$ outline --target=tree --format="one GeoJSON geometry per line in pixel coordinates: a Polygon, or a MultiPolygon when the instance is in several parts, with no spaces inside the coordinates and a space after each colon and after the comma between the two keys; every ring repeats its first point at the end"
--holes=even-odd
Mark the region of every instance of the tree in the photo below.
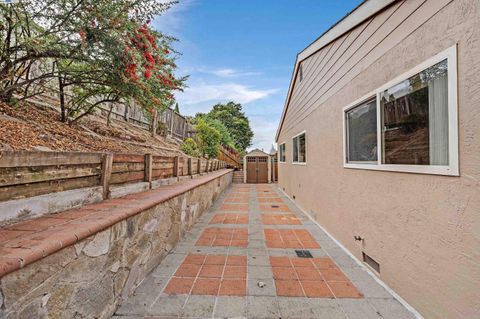
{"type": "Polygon", "coordinates": [[[221,137],[220,133],[214,128],[209,125],[205,120],[199,119],[195,127],[196,133],[195,137],[197,146],[200,153],[203,157],[214,158],[218,156],[221,137]]]}
{"type": "Polygon", "coordinates": [[[174,109],[176,113],[180,114],[179,106],[177,102],[175,105],[175,109],[174,109]]]}
{"type": "Polygon", "coordinates": [[[242,105],[234,102],[229,102],[225,104],[216,104],[208,114],[209,117],[219,120],[227,129],[233,139],[237,149],[240,151],[245,151],[252,144],[253,132],[251,129],[249,121],[242,110],[242,105]]]}
{"type": "Polygon", "coordinates": [[[207,114],[201,113],[197,113],[194,119],[193,123],[198,123],[200,120],[203,121],[211,127],[217,130],[219,133],[221,137],[220,139],[220,143],[226,146],[229,146],[235,149],[236,148],[235,143],[229,131],[223,123],[218,120],[213,118],[207,114]]]}
{"type": "Polygon", "coordinates": [[[12,5],[0,5],[0,100],[11,102],[14,94],[23,92],[23,99],[40,93],[46,82],[53,79],[57,79],[63,111],[62,116],[63,121],[70,116],[78,118],[90,112],[101,104],[134,99],[147,110],[166,107],[174,103],[171,92],[182,87],[184,79],[174,79],[173,72],[176,67],[174,60],[170,55],[172,38],[155,31],[148,26],[149,19],[166,11],[173,4],[154,0],[65,0],[59,1],[37,0],[35,1],[20,1],[12,5]],[[69,97],[68,106],[65,97],[68,90],[69,97]]]}

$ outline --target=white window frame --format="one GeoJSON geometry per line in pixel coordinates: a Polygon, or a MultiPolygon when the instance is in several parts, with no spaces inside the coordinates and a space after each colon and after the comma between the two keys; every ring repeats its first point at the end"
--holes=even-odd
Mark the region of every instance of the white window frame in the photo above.
{"type": "Polygon", "coordinates": [[[306,165],[307,163],[307,143],[306,130],[303,131],[295,135],[291,138],[292,142],[292,164],[297,165],[306,165]],[[305,162],[294,161],[294,144],[293,144],[294,139],[303,134],[305,134],[305,162]]]}
{"type": "Polygon", "coordinates": [[[278,163],[286,163],[286,143],[285,141],[281,143],[280,142],[278,149],[278,163]],[[285,160],[283,162],[281,159],[281,152],[280,152],[282,144],[285,148],[284,153],[285,160]]]}
{"type": "Polygon", "coordinates": [[[427,174],[440,175],[459,176],[458,135],[457,72],[457,45],[454,45],[385,84],[342,109],[343,125],[343,168],[374,170],[398,172],[427,174]],[[448,138],[449,146],[449,165],[418,165],[386,164],[382,163],[383,154],[382,127],[382,121],[380,101],[380,93],[405,80],[444,60],[447,59],[448,71],[448,120],[449,134],[448,138]],[[377,111],[377,162],[353,163],[347,161],[347,131],[346,113],[350,110],[373,98],[376,97],[377,111]]]}

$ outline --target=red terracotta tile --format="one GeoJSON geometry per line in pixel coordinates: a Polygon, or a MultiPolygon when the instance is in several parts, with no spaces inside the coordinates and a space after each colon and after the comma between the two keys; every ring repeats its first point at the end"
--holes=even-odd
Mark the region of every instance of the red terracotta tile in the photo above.
{"type": "Polygon", "coordinates": [[[274,279],[286,280],[289,279],[298,279],[298,278],[293,268],[294,267],[271,267],[272,269],[274,279]]]}
{"type": "Polygon", "coordinates": [[[302,241],[302,244],[303,248],[308,249],[316,249],[320,248],[320,245],[315,241],[302,241]]]}
{"type": "Polygon", "coordinates": [[[23,236],[28,235],[34,233],[34,231],[30,231],[14,230],[0,229],[0,243],[2,243],[20,236],[23,236]]]}
{"type": "Polygon", "coordinates": [[[240,266],[246,266],[247,264],[247,257],[245,256],[234,256],[232,255],[227,257],[227,265],[240,266]]]}
{"type": "Polygon", "coordinates": [[[286,240],[284,245],[285,245],[286,248],[302,248],[304,247],[300,241],[296,240],[286,240]]]}
{"type": "Polygon", "coordinates": [[[249,222],[249,216],[246,214],[244,214],[240,215],[240,213],[237,220],[237,224],[248,224],[249,222]]]}
{"type": "Polygon", "coordinates": [[[222,276],[224,266],[222,265],[203,265],[198,275],[198,277],[205,278],[221,278],[222,276]]]}
{"type": "Polygon", "coordinates": [[[225,216],[224,221],[223,223],[226,224],[236,224],[237,218],[237,214],[230,214],[225,216]]]}
{"type": "Polygon", "coordinates": [[[283,200],[281,198],[277,197],[260,197],[259,199],[258,197],[258,202],[261,203],[283,203],[283,200]]]}
{"type": "Polygon", "coordinates": [[[220,279],[212,279],[198,278],[194,284],[193,288],[191,293],[195,295],[217,295],[219,290],[220,283],[220,279]]]}
{"type": "Polygon", "coordinates": [[[315,267],[314,262],[313,264],[312,258],[291,258],[291,261],[294,267],[315,267]]]}
{"type": "Polygon", "coordinates": [[[327,281],[349,281],[347,277],[344,275],[342,271],[337,268],[329,268],[327,269],[321,269],[320,271],[322,275],[325,279],[327,281]]]}
{"type": "Polygon", "coordinates": [[[244,280],[234,280],[226,279],[221,282],[221,284],[219,294],[219,295],[228,296],[245,296],[246,294],[246,281],[244,280]]]}
{"type": "Polygon", "coordinates": [[[334,262],[329,258],[323,257],[319,258],[313,258],[313,261],[317,268],[321,269],[336,268],[336,266],[334,262]]]}
{"type": "Polygon", "coordinates": [[[247,197],[241,196],[243,197],[229,197],[225,198],[224,203],[233,203],[244,204],[248,204],[249,202],[249,198],[247,197]]]}
{"type": "Polygon", "coordinates": [[[223,247],[221,246],[225,247],[230,246],[231,242],[231,240],[225,239],[215,239],[213,242],[212,246],[218,246],[223,247]]]}
{"type": "Polygon", "coordinates": [[[294,232],[294,233],[297,237],[299,239],[303,241],[315,241],[314,237],[312,236],[308,230],[302,229],[296,229],[294,232]]]}
{"type": "Polygon", "coordinates": [[[46,256],[42,250],[26,248],[18,248],[0,247],[0,256],[11,259],[20,260],[22,267],[33,262],[38,260],[46,256]]]}
{"type": "Polygon", "coordinates": [[[6,274],[14,271],[20,269],[21,265],[21,260],[18,258],[12,258],[0,257],[0,277],[1,277],[6,274]]]}
{"type": "Polygon", "coordinates": [[[224,265],[226,261],[226,256],[218,255],[208,255],[205,260],[205,264],[208,265],[224,265]]]}
{"type": "Polygon", "coordinates": [[[270,263],[272,267],[291,267],[290,258],[288,257],[281,257],[283,256],[278,257],[274,256],[270,256],[269,259],[270,259],[270,263]]]}
{"type": "Polygon", "coordinates": [[[225,268],[223,275],[223,278],[228,278],[245,279],[247,275],[247,267],[245,266],[233,266],[227,265],[225,268]]]}
{"type": "Polygon", "coordinates": [[[201,265],[203,264],[206,257],[205,255],[197,254],[189,254],[185,259],[183,262],[183,264],[194,264],[201,265]]]}
{"type": "Polygon", "coordinates": [[[270,197],[277,197],[279,196],[275,193],[271,193],[267,192],[268,193],[258,193],[255,195],[259,198],[270,197]]]}
{"type": "Polygon", "coordinates": [[[307,297],[314,298],[333,298],[333,295],[331,291],[325,282],[321,281],[301,281],[301,284],[304,290],[307,297]]]}
{"type": "Polygon", "coordinates": [[[216,216],[215,214],[211,220],[210,220],[209,224],[221,224],[223,223],[225,219],[225,215],[223,214],[216,214],[216,216]]]}
{"type": "Polygon", "coordinates": [[[310,267],[295,267],[295,270],[300,280],[314,280],[319,281],[323,280],[323,278],[314,266],[310,267]]]}
{"type": "Polygon", "coordinates": [[[300,220],[293,214],[263,214],[261,215],[262,223],[265,225],[296,225],[301,224],[300,220]]]}
{"type": "Polygon", "coordinates": [[[55,218],[39,217],[41,218],[37,218],[22,222],[17,223],[9,226],[4,229],[11,230],[23,230],[38,231],[46,229],[56,225],[62,224],[66,222],[66,220],[62,219],[55,218]]]}
{"type": "Polygon", "coordinates": [[[88,207],[90,206],[88,206],[77,209],[75,209],[50,215],[52,217],[59,219],[67,219],[72,220],[91,215],[97,213],[98,211],[88,207]]]}
{"type": "Polygon", "coordinates": [[[347,282],[327,282],[328,286],[329,286],[336,298],[362,298],[363,296],[351,283],[347,282]]]}
{"type": "Polygon", "coordinates": [[[249,205],[247,204],[223,204],[220,206],[220,210],[227,211],[237,211],[248,212],[249,210],[249,205]]]}
{"type": "Polygon", "coordinates": [[[248,247],[248,241],[244,240],[232,240],[231,242],[231,246],[236,247],[244,248],[248,247]]]}
{"type": "Polygon", "coordinates": [[[171,278],[168,284],[164,290],[165,293],[170,294],[188,294],[190,291],[193,285],[195,279],[193,278],[180,278],[175,277],[171,278]]]}
{"type": "Polygon", "coordinates": [[[302,288],[299,281],[297,280],[275,280],[276,289],[277,293],[278,296],[295,297],[303,297],[304,295],[302,288]]]}
{"type": "Polygon", "coordinates": [[[174,276],[179,277],[196,277],[201,267],[201,265],[193,264],[182,264],[177,270],[174,275],[174,276]]]}

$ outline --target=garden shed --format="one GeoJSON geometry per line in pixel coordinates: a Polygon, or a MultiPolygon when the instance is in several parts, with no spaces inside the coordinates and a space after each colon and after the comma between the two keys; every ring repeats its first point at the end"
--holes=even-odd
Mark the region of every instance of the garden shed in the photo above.
{"type": "Polygon", "coordinates": [[[271,178],[272,174],[271,172],[272,168],[271,161],[271,155],[262,151],[258,149],[254,149],[244,156],[244,183],[271,183],[271,178]]]}

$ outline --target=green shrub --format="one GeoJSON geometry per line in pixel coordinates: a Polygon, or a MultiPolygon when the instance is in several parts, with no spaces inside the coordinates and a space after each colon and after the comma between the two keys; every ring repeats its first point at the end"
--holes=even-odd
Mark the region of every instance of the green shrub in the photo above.
{"type": "Polygon", "coordinates": [[[187,138],[183,143],[181,146],[182,151],[186,154],[193,157],[200,157],[200,155],[201,155],[197,145],[194,139],[190,138],[187,138]]]}

